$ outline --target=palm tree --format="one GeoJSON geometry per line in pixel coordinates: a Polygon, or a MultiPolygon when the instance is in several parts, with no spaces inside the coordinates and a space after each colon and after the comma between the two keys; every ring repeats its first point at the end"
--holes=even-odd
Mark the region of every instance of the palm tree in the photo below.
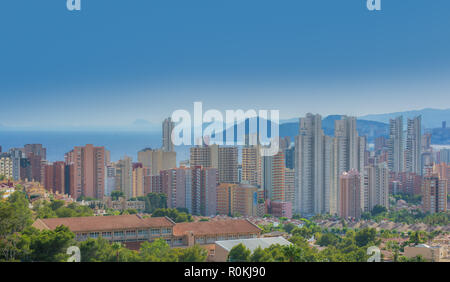
{"type": "Polygon", "coordinates": [[[119,262],[119,258],[120,250],[122,246],[120,242],[116,242],[112,244],[112,248],[116,253],[116,261],[119,262]]]}

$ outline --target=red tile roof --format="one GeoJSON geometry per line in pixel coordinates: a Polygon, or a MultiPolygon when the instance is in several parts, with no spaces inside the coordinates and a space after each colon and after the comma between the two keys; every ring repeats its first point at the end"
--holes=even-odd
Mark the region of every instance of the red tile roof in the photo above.
{"type": "Polygon", "coordinates": [[[183,236],[189,232],[193,232],[194,236],[204,235],[227,234],[260,233],[261,229],[249,221],[240,219],[233,219],[229,220],[205,221],[196,222],[182,223],[178,223],[174,226],[173,231],[173,236],[183,236]]]}
{"type": "Polygon", "coordinates": [[[164,227],[171,227],[175,224],[169,219],[164,217],[156,218],[142,218],[137,215],[122,215],[118,216],[98,216],[84,217],[37,219],[33,226],[39,229],[54,229],[58,226],[63,225],[67,226],[73,232],[105,231],[110,230],[136,229],[139,228],[164,227]]]}

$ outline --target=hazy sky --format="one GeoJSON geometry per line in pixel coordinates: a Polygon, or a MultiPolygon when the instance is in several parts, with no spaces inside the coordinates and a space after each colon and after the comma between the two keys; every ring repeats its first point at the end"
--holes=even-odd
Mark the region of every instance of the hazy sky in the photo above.
{"type": "Polygon", "coordinates": [[[205,109],[279,109],[281,118],[293,118],[309,112],[359,115],[409,110],[427,107],[450,108],[450,0],[382,0],[382,12],[368,12],[365,0],[82,0],[82,12],[67,12],[65,0],[2,0],[0,7],[0,124],[11,126],[94,125],[126,125],[137,119],[144,119],[157,123],[177,109],[192,110],[194,101],[203,101],[205,109]]]}

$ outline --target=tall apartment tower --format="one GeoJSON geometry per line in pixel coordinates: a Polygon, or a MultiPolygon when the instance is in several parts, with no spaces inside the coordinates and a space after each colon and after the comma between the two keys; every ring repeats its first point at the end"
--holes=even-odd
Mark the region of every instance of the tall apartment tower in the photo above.
{"type": "Polygon", "coordinates": [[[214,168],[218,169],[218,181],[221,183],[238,183],[238,147],[220,147],[217,145],[204,145],[200,146],[190,147],[190,166],[193,167],[200,166],[206,168],[214,168]]]}
{"type": "Polygon", "coordinates": [[[142,163],[133,163],[132,166],[132,197],[140,197],[145,195],[145,180],[146,174],[148,170],[143,167],[142,163]]]}
{"type": "Polygon", "coordinates": [[[259,146],[247,146],[242,149],[242,182],[255,186],[258,186],[261,170],[261,159],[259,146]]]}
{"type": "Polygon", "coordinates": [[[43,174],[41,178],[42,178],[42,183],[46,190],[53,192],[57,192],[63,194],[65,193],[65,162],[55,162],[51,163],[44,164],[42,170],[43,174]]]}
{"type": "Polygon", "coordinates": [[[28,160],[30,168],[30,171],[29,180],[40,182],[42,182],[41,175],[42,171],[42,165],[46,159],[46,148],[44,148],[42,144],[26,144],[24,147],[25,155],[28,160]]]}
{"type": "Polygon", "coordinates": [[[219,163],[218,165],[219,179],[219,183],[239,183],[238,176],[238,147],[219,147],[218,152],[219,152],[218,159],[219,163]]]}
{"type": "Polygon", "coordinates": [[[320,115],[307,114],[305,118],[300,118],[299,134],[295,139],[295,181],[296,185],[294,211],[303,215],[311,215],[330,212],[330,171],[331,173],[330,162],[331,139],[324,135],[322,128],[322,119],[320,115]]]}
{"type": "Polygon", "coordinates": [[[191,167],[192,171],[192,213],[194,214],[206,216],[216,215],[217,211],[217,197],[216,188],[218,183],[217,178],[218,172],[216,168],[205,168],[198,166],[196,167],[191,167]]]}
{"type": "Polygon", "coordinates": [[[21,148],[11,148],[9,151],[9,153],[13,163],[13,177],[12,175],[13,180],[17,181],[21,179],[21,163],[25,158],[25,150],[21,148]]]}
{"type": "Polygon", "coordinates": [[[423,203],[423,208],[425,212],[433,213],[446,212],[447,210],[447,198],[448,190],[447,192],[448,184],[448,180],[443,178],[439,178],[438,174],[432,174],[430,175],[426,175],[422,183],[423,203]]]}
{"type": "Polygon", "coordinates": [[[421,154],[422,146],[421,123],[421,115],[414,118],[407,120],[407,129],[406,146],[404,154],[405,160],[405,171],[415,173],[422,176],[421,154]]]}
{"type": "Polygon", "coordinates": [[[174,151],[174,147],[173,143],[171,139],[171,134],[174,127],[174,121],[173,123],[170,117],[163,121],[162,128],[162,136],[163,140],[162,145],[162,150],[165,152],[172,152],[174,151]]]}
{"type": "Polygon", "coordinates": [[[133,171],[132,158],[127,156],[124,156],[123,158],[116,163],[116,190],[121,191],[123,192],[125,197],[128,199],[134,197],[133,192],[133,171]]]}
{"type": "Polygon", "coordinates": [[[364,206],[362,206],[362,210],[369,212],[377,205],[383,206],[389,209],[389,171],[386,163],[384,162],[374,165],[370,165],[365,168],[364,175],[364,206]]]}
{"type": "Polygon", "coordinates": [[[160,171],[165,170],[171,169],[176,167],[176,152],[166,152],[162,150],[155,150],[148,148],[138,151],[138,162],[142,163],[143,167],[151,169],[151,174],[152,176],[160,174],[160,171]]]}
{"type": "Polygon", "coordinates": [[[340,177],[340,186],[339,209],[339,216],[342,218],[354,218],[359,219],[361,216],[361,182],[359,173],[355,170],[351,170],[351,171],[343,173],[340,177]]]}
{"type": "Polygon", "coordinates": [[[285,179],[285,162],[284,153],[280,151],[276,155],[272,156],[262,156],[262,186],[264,190],[265,199],[272,201],[286,202],[285,179]]]}
{"type": "Polygon", "coordinates": [[[12,179],[13,177],[13,161],[10,155],[11,154],[4,153],[0,153],[0,176],[4,176],[5,178],[12,179]]]}
{"type": "Polygon", "coordinates": [[[247,184],[239,184],[221,183],[217,188],[217,213],[223,215],[227,215],[232,216],[236,214],[239,214],[243,216],[257,216],[257,206],[258,188],[254,186],[247,184]]]}
{"type": "Polygon", "coordinates": [[[403,118],[404,117],[400,116],[394,119],[390,119],[389,126],[388,152],[388,166],[391,171],[399,173],[404,171],[403,140],[403,118]]]}
{"type": "Polygon", "coordinates": [[[113,164],[107,164],[107,166],[105,168],[105,196],[110,196],[112,191],[116,190],[116,166],[113,164]]]}
{"type": "Polygon", "coordinates": [[[167,195],[167,206],[170,208],[185,208],[190,212],[188,213],[193,213],[192,208],[192,169],[188,168],[176,168],[168,170],[161,171],[161,192],[167,195]]]}
{"type": "MultiPolygon", "coordinates": [[[[215,144],[214,150],[211,146],[199,146],[191,147],[190,150],[190,166],[194,167],[196,166],[209,167],[213,167],[212,161],[213,157],[212,155],[217,152],[217,160],[218,158],[218,148],[215,144]]],[[[218,162],[215,167],[216,168],[218,168],[218,162]]]]}
{"type": "Polygon", "coordinates": [[[292,206],[294,206],[295,196],[295,169],[285,168],[285,200],[286,202],[290,202],[292,206]]]}
{"type": "MultiPolygon", "coordinates": [[[[335,137],[333,138],[332,153],[331,152],[332,166],[330,196],[332,202],[330,211],[331,215],[337,212],[335,205],[338,201],[340,188],[340,175],[344,172],[352,170],[356,170],[359,172],[364,172],[366,145],[366,137],[359,137],[356,126],[356,117],[351,117],[343,116],[341,120],[335,120],[335,137]]],[[[361,194],[361,206],[364,206],[364,194],[361,194]]],[[[363,181],[360,186],[363,187],[363,181]]]]}
{"type": "Polygon", "coordinates": [[[105,147],[95,147],[90,144],[83,147],[76,147],[65,155],[65,163],[70,166],[69,190],[72,197],[76,199],[81,196],[90,197],[98,199],[102,199],[104,195],[105,183],[105,147]]]}

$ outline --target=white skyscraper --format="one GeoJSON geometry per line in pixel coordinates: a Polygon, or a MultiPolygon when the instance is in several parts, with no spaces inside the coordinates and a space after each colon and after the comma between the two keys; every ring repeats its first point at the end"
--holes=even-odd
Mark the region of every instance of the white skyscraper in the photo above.
{"type": "Polygon", "coordinates": [[[421,116],[418,116],[412,119],[408,119],[407,123],[407,127],[406,148],[404,153],[405,161],[405,171],[415,173],[419,175],[423,174],[422,173],[421,168],[421,150],[422,146],[421,141],[422,141],[421,128],[421,116]]]}
{"type": "Polygon", "coordinates": [[[295,139],[295,188],[294,211],[303,215],[310,215],[323,213],[327,213],[330,206],[329,202],[330,194],[330,156],[331,146],[331,142],[330,138],[325,136],[322,127],[322,119],[320,115],[307,114],[305,118],[300,118],[299,134],[295,139]]]}
{"type": "MultiPolygon", "coordinates": [[[[364,159],[366,148],[366,141],[365,137],[359,137],[356,126],[356,117],[351,117],[343,116],[341,120],[335,120],[335,136],[333,140],[331,156],[331,174],[330,203],[331,201],[330,213],[333,214],[338,213],[338,207],[337,203],[339,202],[340,181],[339,179],[342,173],[352,170],[360,172],[364,170],[364,159]]],[[[364,191],[361,192],[361,207],[364,207],[364,191]]],[[[361,187],[363,187],[363,178],[361,178],[361,187]]]]}
{"type": "Polygon", "coordinates": [[[390,119],[389,137],[388,144],[388,166],[391,171],[396,172],[403,172],[404,168],[403,162],[404,158],[403,153],[404,155],[403,144],[403,118],[404,117],[400,116],[394,119],[390,119]]]}
{"type": "Polygon", "coordinates": [[[163,141],[162,150],[165,152],[173,152],[174,150],[174,146],[172,141],[171,140],[171,134],[174,127],[174,121],[173,123],[170,117],[166,119],[165,119],[162,125],[162,131],[163,131],[162,135],[163,141]]]}
{"type": "Polygon", "coordinates": [[[389,202],[388,198],[389,194],[389,171],[386,163],[384,162],[379,164],[367,166],[364,171],[364,184],[363,188],[364,192],[364,206],[363,210],[369,212],[377,205],[383,206],[387,208],[389,207],[389,202]]]}

